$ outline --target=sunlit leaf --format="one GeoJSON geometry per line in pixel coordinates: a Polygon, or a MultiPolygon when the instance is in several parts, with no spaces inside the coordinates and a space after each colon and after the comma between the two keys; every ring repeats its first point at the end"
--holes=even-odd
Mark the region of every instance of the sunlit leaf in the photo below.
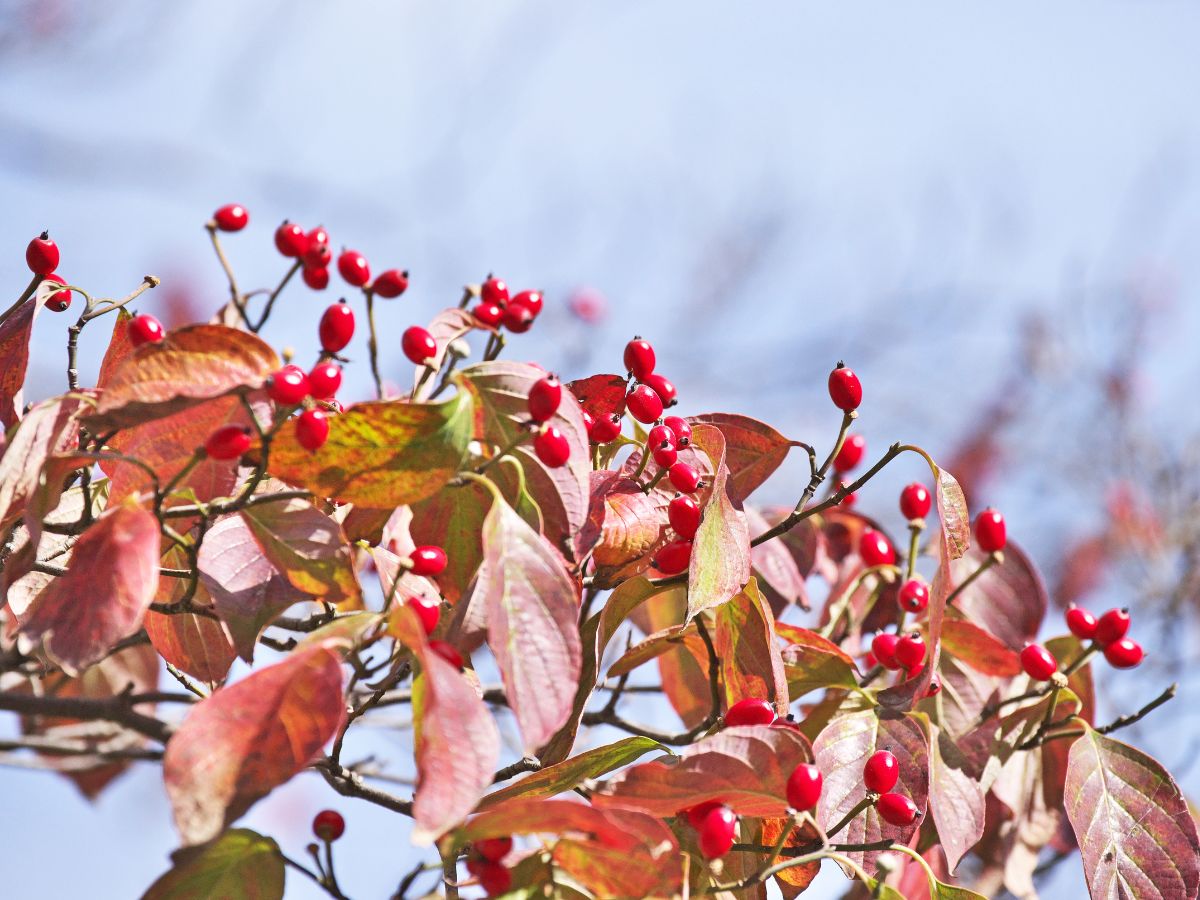
{"type": "MultiPolygon", "coordinates": [[[[801,572],[793,554],[780,538],[776,538],[750,548],[751,567],[759,576],[760,588],[771,603],[773,609],[778,616],[788,605],[797,605],[806,610],[809,605],[804,576],[801,572]]],[[[745,513],[750,535],[758,535],[768,530],[770,525],[759,511],[751,507],[745,507],[745,513]]]]}
{"type": "Polygon", "coordinates": [[[0,324],[0,428],[7,429],[17,422],[20,397],[28,366],[30,341],[34,319],[40,306],[31,298],[15,310],[0,324]]]}
{"type": "MultiPolygon", "coordinates": [[[[206,682],[212,683],[222,681],[237,655],[227,625],[217,618],[191,613],[161,613],[150,610],[145,617],[144,627],[153,646],[165,660],[187,674],[206,682]]],[[[168,606],[180,601],[186,593],[188,583],[187,579],[161,578],[155,601],[168,606]]],[[[187,556],[179,546],[171,545],[163,556],[162,565],[173,568],[187,568],[187,556]]],[[[213,602],[202,579],[196,587],[191,604],[203,608],[211,608],[213,602]]]]}
{"type": "Polygon", "coordinates": [[[617,472],[602,470],[591,474],[591,496],[588,524],[595,531],[593,559],[595,563],[597,580],[602,585],[615,584],[634,573],[627,567],[636,562],[638,571],[649,567],[649,556],[666,541],[665,532],[668,521],[665,501],[654,493],[646,494],[636,482],[617,472]]]}
{"type": "Polygon", "coordinates": [[[185,848],[173,854],[173,868],[158,879],[143,896],[142,900],[199,900],[204,897],[225,900],[283,900],[285,879],[284,864],[277,842],[247,829],[230,829],[208,845],[185,848]]]}
{"type": "Polygon", "coordinates": [[[674,625],[650,635],[642,641],[632,646],[608,668],[608,678],[617,678],[630,672],[682,644],[687,644],[693,650],[705,654],[704,645],[694,624],[686,626],[674,625]]]}
{"type": "Polygon", "coordinates": [[[598,374],[570,382],[566,385],[579,403],[590,415],[597,419],[625,412],[625,397],[628,383],[625,375],[607,374],[598,374]]]}
{"type": "MultiPolygon", "coordinates": [[[[495,330],[483,325],[469,311],[452,306],[440,312],[432,319],[426,328],[435,341],[436,350],[428,367],[436,371],[441,370],[449,345],[455,340],[463,337],[477,329],[489,334],[495,330]]],[[[417,366],[414,375],[413,387],[424,382],[417,399],[426,399],[436,386],[437,379],[427,376],[427,366],[417,366]]]]}
{"type": "Polygon", "coordinates": [[[725,461],[729,468],[728,493],[734,504],[741,505],[776,470],[786,457],[793,443],[767,424],[743,415],[724,413],[714,413],[691,417],[687,420],[694,424],[709,424],[719,429],[725,439],[725,461]]]}
{"type": "Polygon", "coordinates": [[[473,482],[460,485],[449,485],[430,497],[412,506],[412,520],[409,527],[413,543],[420,545],[434,545],[443,547],[447,555],[447,568],[438,578],[438,584],[447,600],[453,604],[469,593],[469,588],[483,559],[482,531],[485,518],[492,502],[492,496],[486,488],[473,482]]]}
{"type": "Polygon", "coordinates": [[[990,675],[1002,677],[1012,677],[1022,672],[1019,654],[973,622],[963,618],[956,610],[950,609],[943,623],[941,639],[943,650],[977,671],[990,675]]]}
{"type": "Polygon", "coordinates": [[[785,623],[776,623],[776,631],[781,638],[787,642],[781,653],[791,698],[796,699],[813,690],[828,687],[839,687],[852,688],[857,686],[857,671],[854,661],[838,646],[815,632],[785,623]]]}
{"type": "Polygon", "coordinates": [[[982,837],[985,819],[985,793],[971,771],[971,764],[951,738],[926,719],[925,723],[929,733],[929,806],[951,873],[962,858],[982,837]]]}
{"type": "Polygon", "coordinates": [[[728,469],[725,465],[725,440],[720,431],[712,425],[697,424],[693,429],[692,444],[708,455],[714,472],[711,495],[695,537],[689,570],[688,591],[688,622],[699,613],[725,603],[742,589],[750,577],[749,536],[745,517],[736,509],[727,492],[728,469]]]}
{"type": "Polygon", "coordinates": [[[133,314],[126,308],[122,306],[113,317],[113,327],[109,343],[101,363],[96,383],[97,387],[102,389],[111,382],[116,371],[126,358],[132,354],[135,348],[129,337],[128,324],[133,318],[133,314]]]}
{"type": "Polygon", "coordinates": [[[786,715],[790,701],[788,683],[776,636],[774,617],[754,578],[751,578],[744,589],[716,610],[713,642],[717,657],[720,661],[726,708],[745,698],[759,698],[772,702],[778,715],[786,715]]]}
{"type": "MultiPolygon", "coordinates": [[[[1048,599],[1041,577],[1025,553],[1010,540],[1003,552],[1004,561],[990,567],[988,571],[960,593],[954,605],[968,619],[995,636],[1018,653],[1028,641],[1035,640],[1046,612],[1048,599]]],[[[954,583],[960,583],[979,566],[986,556],[973,549],[953,566],[954,583]]]]}
{"type": "Polygon", "coordinates": [[[57,455],[69,453],[77,447],[79,427],[76,419],[81,410],[86,408],[80,396],[66,396],[48,400],[36,405],[28,412],[3,449],[3,455],[0,459],[0,529],[5,528],[20,517],[38,490],[44,467],[49,459],[57,455]]]}

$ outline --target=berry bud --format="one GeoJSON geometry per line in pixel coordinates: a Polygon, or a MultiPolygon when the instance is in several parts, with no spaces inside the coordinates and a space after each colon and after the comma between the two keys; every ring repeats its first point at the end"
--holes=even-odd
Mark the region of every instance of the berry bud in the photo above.
{"type": "Polygon", "coordinates": [[[429,650],[456,668],[461,670],[464,665],[464,660],[461,654],[454,646],[443,640],[434,640],[429,642],[429,650]]]}
{"type": "Polygon", "coordinates": [[[333,362],[323,362],[316,365],[308,375],[308,381],[311,393],[314,398],[320,400],[328,400],[332,399],[342,384],[342,369],[333,362]]]}
{"type": "Polygon", "coordinates": [[[481,324],[490,328],[495,328],[499,326],[503,320],[504,314],[504,309],[497,304],[484,302],[477,305],[472,309],[472,314],[481,324]]]}
{"type": "Polygon", "coordinates": [[[616,439],[621,434],[621,422],[619,416],[614,415],[602,416],[595,419],[588,431],[589,440],[596,444],[606,444],[616,439]]]}
{"type": "Polygon", "coordinates": [[[562,388],[560,383],[554,376],[550,375],[534,383],[528,396],[528,409],[530,417],[534,422],[542,423],[550,419],[556,412],[560,404],[562,396],[562,388]]]}
{"type": "Polygon", "coordinates": [[[894,670],[901,668],[895,656],[896,646],[899,638],[895,633],[881,632],[874,637],[871,646],[871,651],[880,665],[889,670],[894,670]]]}
{"type": "Polygon", "coordinates": [[[421,623],[423,629],[427,635],[432,633],[436,627],[440,618],[440,604],[435,600],[415,596],[406,600],[406,606],[416,614],[421,623]]]}
{"type": "Polygon", "coordinates": [[[915,632],[898,639],[895,649],[895,658],[900,665],[909,670],[910,678],[914,669],[918,671],[924,661],[926,653],[926,647],[920,633],[915,632]]]}
{"type": "Polygon", "coordinates": [[[699,488],[701,480],[699,472],[692,465],[682,462],[677,462],[669,468],[668,477],[675,489],[686,494],[694,493],[699,488]]]}
{"type": "Polygon", "coordinates": [[[302,277],[306,285],[314,290],[323,290],[327,288],[330,278],[328,268],[324,267],[309,267],[305,266],[302,271],[302,277]]]}
{"type": "Polygon", "coordinates": [[[672,430],[676,437],[676,445],[678,449],[690,445],[692,431],[691,426],[686,420],[678,416],[668,416],[663,419],[663,424],[672,430]]]}
{"type": "Polygon", "coordinates": [[[310,451],[314,451],[320,448],[328,438],[330,428],[326,411],[314,408],[303,411],[295,420],[295,434],[297,442],[304,448],[310,451]]]}
{"type": "Polygon", "coordinates": [[[701,511],[697,503],[692,498],[685,495],[679,495],[672,499],[668,505],[668,517],[670,524],[680,539],[691,540],[694,536],[699,526],[701,518],[701,511]]]}
{"type": "Polygon", "coordinates": [[[664,575],[674,575],[687,571],[689,567],[691,554],[693,546],[691,541],[679,540],[668,544],[659,551],[654,560],[654,566],[664,575]]]}
{"type": "Polygon", "coordinates": [[[503,307],[509,302],[509,290],[507,284],[499,278],[489,277],[481,286],[480,294],[483,303],[503,307]]]}
{"type": "Polygon", "coordinates": [[[281,254],[289,258],[298,258],[309,248],[309,239],[303,229],[297,224],[286,221],[276,230],[274,238],[276,247],[281,254]]]}
{"type": "Polygon", "coordinates": [[[655,372],[648,375],[645,379],[641,379],[642,383],[653,390],[658,396],[664,408],[674,405],[677,400],[677,389],[671,381],[661,374],[655,372]]]}

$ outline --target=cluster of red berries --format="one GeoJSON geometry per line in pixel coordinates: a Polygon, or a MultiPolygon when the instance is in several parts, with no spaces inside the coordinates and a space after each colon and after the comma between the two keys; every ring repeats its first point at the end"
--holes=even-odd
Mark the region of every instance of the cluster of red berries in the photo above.
{"type": "MultiPolygon", "coordinates": [[[[651,431],[651,438],[646,445],[661,468],[668,469],[674,464],[678,449],[690,443],[691,429],[685,420],[677,416],[663,417],[663,411],[677,403],[677,389],[671,381],[655,370],[657,360],[653,346],[642,338],[636,337],[625,346],[623,362],[629,376],[631,386],[625,397],[624,407],[634,419],[644,424],[666,425],[667,431],[651,431]]],[[[585,411],[584,416],[590,442],[597,445],[611,444],[622,432],[622,412],[596,418],[585,411]]]]}
{"type": "Polygon", "coordinates": [[[500,837],[480,840],[473,843],[468,851],[466,866],[468,872],[478,880],[479,885],[489,897],[499,896],[509,891],[512,881],[510,870],[502,862],[512,852],[513,842],[512,837],[500,837]]]}
{"type": "Polygon", "coordinates": [[[537,290],[525,290],[512,295],[506,282],[490,275],[479,287],[480,301],[471,311],[476,320],[490,328],[505,328],[514,333],[526,333],[543,310],[544,294],[537,290]]]}
{"type": "Polygon", "coordinates": [[[867,759],[863,773],[863,782],[868,791],[877,795],[874,804],[881,818],[890,824],[899,827],[906,827],[912,825],[920,814],[916,805],[909,797],[894,791],[899,779],[899,764],[894,755],[886,750],[879,750],[867,759]]]}
{"type": "Polygon", "coordinates": [[[566,464],[570,456],[570,446],[567,436],[556,426],[550,425],[549,421],[559,409],[562,397],[562,387],[557,377],[552,374],[536,381],[531,388],[527,398],[527,406],[531,425],[537,426],[538,430],[533,443],[535,452],[540,461],[549,468],[557,468],[566,464]]]}
{"type": "MultiPolygon", "coordinates": [[[[56,273],[60,260],[60,251],[56,243],[49,238],[48,232],[43,232],[29,242],[26,252],[26,260],[31,272],[42,280],[65,285],[66,281],[56,273]]],[[[62,312],[69,308],[73,295],[68,289],[52,293],[47,299],[45,305],[47,309],[56,312],[62,312]]]]}
{"type": "Polygon", "coordinates": [[[1109,664],[1116,668],[1127,669],[1135,667],[1141,663],[1144,657],[1144,651],[1140,644],[1127,636],[1132,621],[1127,608],[1111,609],[1098,618],[1082,607],[1071,605],[1065,615],[1069,630],[1079,639],[1092,641],[1095,647],[1101,650],[1109,664]]]}
{"type": "MultiPolygon", "coordinates": [[[[409,555],[407,565],[408,571],[417,576],[434,579],[446,570],[448,563],[448,558],[443,548],[435,545],[423,545],[415,548],[409,555]]],[[[427,636],[432,634],[439,623],[441,609],[439,601],[420,596],[412,596],[405,601],[405,605],[414,612],[427,636]]],[[[430,650],[456,668],[462,669],[465,661],[458,649],[448,642],[434,639],[429,642],[430,650]]]]}

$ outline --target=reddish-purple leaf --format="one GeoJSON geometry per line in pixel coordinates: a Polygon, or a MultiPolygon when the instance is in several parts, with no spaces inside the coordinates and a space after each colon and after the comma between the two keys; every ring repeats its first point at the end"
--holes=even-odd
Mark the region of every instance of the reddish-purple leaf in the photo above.
{"type": "Polygon", "coordinates": [[[79,427],[76,418],[83,406],[80,396],[65,396],[45,401],[32,408],[21,422],[0,457],[0,531],[22,516],[27,505],[37,494],[46,462],[53,457],[69,453],[77,448],[79,427]]]}
{"type": "Polygon", "coordinates": [[[472,482],[458,486],[448,486],[432,496],[412,506],[412,517],[409,528],[413,545],[431,545],[444,547],[447,555],[447,569],[438,576],[438,584],[449,603],[456,604],[466,595],[483,559],[483,549],[481,535],[484,521],[492,501],[491,495],[484,486],[472,482]]]}
{"type": "Polygon", "coordinates": [[[935,492],[940,523],[944,540],[949,551],[949,559],[956,560],[964,556],[970,545],[971,530],[968,510],[963,490],[955,478],[947,470],[935,466],[935,492]]]}
{"type": "Polygon", "coordinates": [[[589,530],[595,534],[593,558],[598,582],[602,585],[614,585],[636,573],[630,568],[643,569],[649,567],[649,557],[665,540],[665,531],[668,521],[666,505],[656,492],[644,493],[636,482],[612,470],[601,470],[591,474],[591,500],[588,521],[589,530]]]}
{"type": "MultiPolygon", "coordinates": [[[[794,555],[780,538],[775,538],[750,549],[751,568],[760,576],[760,588],[770,601],[777,616],[789,605],[798,605],[806,611],[809,607],[805,577],[801,572],[794,555]]],[[[769,523],[757,509],[747,506],[744,510],[751,535],[761,534],[769,529],[769,523]]]]}
{"type": "MultiPolygon", "coordinates": [[[[477,329],[488,333],[495,332],[492,328],[482,325],[469,311],[455,307],[450,307],[437,314],[426,328],[436,343],[436,349],[429,367],[436,371],[441,368],[449,346],[454,340],[464,337],[477,329]]],[[[417,399],[426,399],[436,386],[436,379],[426,377],[427,371],[425,366],[417,366],[414,375],[414,388],[424,381],[417,399]]]]}
{"type": "Polygon", "coordinates": [[[929,809],[933,817],[947,860],[948,868],[952,872],[963,857],[982,837],[985,823],[985,804],[984,791],[972,773],[972,765],[962,751],[947,734],[925,719],[929,733],[929,809]]]}
{"type": "Polygon", "coordinates": [[[0,426],[0,430],[11,428],[19,418],[17,409],[28,366],[30,341],[34,319],[41,306],[30,298],[0,323],[0,426]]]}
{"type": "MultiPolygon", "coordinates": [[[[149,610],[144,621],[144,627],[153,646],[166,661],[188,674],[205,682],[214,683],[222,681],[237,655],[227,626],[219,619],[191,613],[160,613],[149,610]]],[[[180,601],[187,591],[188,580],[163,577],[155,599],[158,603],[170,605],[180,601]]],[[[187,568],[187,557],[183,550],[172,544],[162,558],[162,566],[174,568],[187,568]]],[[[202,579],[196,586],[192,605],[210,609],[213,602],[202,579]]]]}
{"type": "Polygon", "coordinates": [[[117,312],[114,321],[109,345],[102,360],[97,379],[96,386],[101,389],[110,383],[115,373],[124,360],[132,354],[135,349],[129,337],[128,324],[134,316],[123,306],[117,312]]]}
{"type": "Polygon", "coordinates": [[[767,424],[744,415],[721,413],[689,417],[690,423],[712,425],[719,429],[725,440],[725,461],[729,468],[728,493],[734,504],[740,506],[784,461],[793,443],[767,424]]]}
{"type": "Polygon", "coordinates": [[[778,715],[787,715],[790,700],[788,682],[777,642],[774,617],[765,599],[759,591],[756,580],[751,578],[747,585],[727,603],[716,610],[715,619],[714,648],[721,665],[721,679],[727,708],[742,699],[757,698],[772,701],[778,715]]]}
{"type": "Polygon", "coordinates": [[[776,623],[775,628],[777,635],[788,642],[781,653],[785,674],[792,699],[796,699],[813,690],[829,687],[854,688],[857,684],[857,670],[853,659],[832,642],[815,632],[785,623],[776,623]]]}
{"type": "Polygon", "coordinates": [[[720,431],[712,425],[698,424],[693,429],[692,444],[709,456],[714,471],[711,495],[695,537],[689,570],[687,622],[703,611],[723,605],[742,589],[750,577],[749,536],[745,517],[734,505],[727,491],[728,469],[725,464],[725,440],[720,431]]]}
{"type": "Polygon", "coordinates": [[[569,382],[566,386],[584,409],[596,419],[624,412],[627,381],[626,376],[611,374],[598,374],[569,382]]]}
{"type": "Polygon", "coordinates": [[[1200,841],[1185,799],[1167,771],[1153,758],[1119,741],[1103,736],[1089,728],[1071,747],[1065,795],[1067,814],[1079,843],[1091,897],[1122,897],[1164,900],[1196,897],[1200,887],[1200,841]]]}
{"type": "MultiPolygon", "coordinates": [[[[996,564],[959,594],[954,604],[966,618],[983,628],[1018,653],[1028,641],[1035,640],[1047,609],[1048,599],[1041,577],[1025,553],[1010,540],[1003,552],[1004,561],[996,564]]],[[[974,549],[953,565],[954,582],[959,583],[971,574],[986,558],[985,554],[974,549]]]]}
{"type": "Polygon", "coordinates": [[[237,683],[219,689],[192,709],[168,745],[163,764],[164,778],[178,831],[187,846],[212,840],[260,799],[308,765],[339,728],[345,715],[341,655],[331,642],[298,649],[281,662],[255,672],[237,683]]]}
{"type": "Polygon", "coordinates": [[[950,609],[943,621],[941,638],[943,651],[959,659],[966,665],[984,674],[1002,677],[1014,677],[1022,671],[1019,655],[1014,651],[975,623],[964,618],[956,610],[950,609]]]}

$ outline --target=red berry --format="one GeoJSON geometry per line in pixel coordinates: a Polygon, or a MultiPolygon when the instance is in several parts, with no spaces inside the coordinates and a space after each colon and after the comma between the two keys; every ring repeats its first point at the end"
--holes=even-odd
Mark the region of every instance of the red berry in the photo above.
{"type": "Polygon", "coordinates": [[[343,816],[334,810],[326,809],[316,815],[312,823],[312,829],[315,836],[324,841],[331,842],[338,840],[345,832],[345,822],[343,816]]]}
{"type": "Polygon", "coordinates": [[[588,430],[589,441],[596,444],[606,444],[616,439],[621,433],[621,421],[619,416],[613,414],[596,418],[588,430]]]}
{"type": "Polygon", "coordinates": [[[315,242],[311,240],[312,231],[310,234],[310,245],[301,258],[306,269],[327,269],[332,262],[332,251],[327,241],[321,242],[315,242]]]}
{"type": "Polygon", "coordinates": [[[326,289],[329,283],[330,277],[328,269],[324,267],[315,268],[309,267],[304,267],[302,271],[302,276],[305,284],[314,290],[322,290],[326,289]]]}
{"type": "Polygon", "coordinates": [[[497,304],[484,302],[475,306],[472,313],[479,322],[484,325],[493,328],[498,327],[502,322],[504,315],[504,309],[497,304]]]}
{"type": "Polygon", "coordinates": [[[926,697],[933,697],[940,693],[942,686],[939,675],[934,673],[931,678],[929,685],[926,691],[926,697]]]}
{"type": "MultiPolygon", "coordinates": [[[[68,290],[58,291],[48,296],[45,303],[45,307],[49,310],[55,312],[62,312],[69,308],[72,300],[72,292],[68,290]]],[[[50,273],[43,277],[43,281],[53,282],[59,284],[66,284],[65,280],[60,276],[54,273],[50,273]]]]}
{"type": "Polygon", "coordinates": [[[512,885],[512,875],[508,868],[498,863],[483,863],[475,873],[481,887],[489,898],[499,896],[509,892],[512,885]]]}
{"type": "Polygon", "coordinates": [[[31,240],[27,247],[26,254],[27,263],[33,274],[45,276],[54,272],[60,261],[60,251],[55,242],[49,238],[48,232],[43,231],[41,235],[31,240]]]}
{"type": "Polygon", "coordinates": [[[308,379],[312,396],[319,400],[327,400],[332,399],[341,385],[342,379],[342,369],[333,362],[323,362],[316,365],[309,374],[308,379]]]}
{"type": "Polygon", "coordinates": [[[1049,651],[1039,644],[1032,643],[1025,646],[1020,655],[1021,665],[1028,676],[1037,681],[1048,681],[1058,670],[1058,664],[1056,659],[1049,651]]]}
{"type": "Polygon", "coordinates": [[[923,520],[931,510],[932,500],[929,490],[922,484],[914,482],[906,486],[902,491],[899,502],[902,515],[909,520],[923,520]]]}
{"type": "Polygon", "coordinates": [[[429,642],[429,649],[435,654],[456,668],[462,669],[464,664],[464,660],[461,654],[454,646],[443,640],[434,640],[429,642]]]}
{"type": "Polygon", "coordinates": [[[795,768],[789,777],[786,786],[786,793],[788,804],[791,808],[797,811],[806,811],[816,806],[821,794],[823,778],[821,772],[815,765],[803,763],[795,768]]]}
{"type": "Polygon", "coordinates": [[[1066,623],[1071,633],[1082,640],[1089,640],[1094,638],[1098,624],[1097,619],[1090,611],[1072,604],[1065,613],[1066,623]]]}
{"type": "Polygon", "coordinates": [[[660,468],[668,469],[677,462],[678,452],[674,446],[667,444],[653,449],[652,456],[655,462],[660,468]]]}
{"type": "Polygon", "coordinates": [[[988,553],[999,552],[1006,546],[1006,527],[1003,515],[998,511],[989,507],[979,514],[975,521],[974,526],[975,535],[981,550],[988,553]]]}
{"type": "Polygon", "coordinates": [[[408,289],[408,272],[390,268],[377,276],[372,286],[373,292],[378,296],[389,299],[401,296],[408,289]]]}
{"type": "Polygon", "coordinates": [[[701,511],[697,503],[691,497],[680,495],[672,499],[668,505],[668,514],[669,522],[679,538],[689,540],[695,535],[701,520],[701,511]]]}
{"type": "Polygon", "coordinates": [[[1114,667],[1120,669],[1127,669],[1135,667],[1140,664],[1144,657],[1143,647],[1131,638],[1124,637],[1111,643],[1104,647],[1104,654],[1107,661],[1114,667]]]}
{"type": "Polygon", "coordinates": [[[892,790],[897,783],[899,776],[899,768],[897,759],[892,753],[886,750],[879,750],[870,757],[864,766],[863,777],[864,784],[868,790],[880,794],[884,794],[892,790]]]}
{"type": "Polygon", "coordinates": [[[127,337],[134,348],[147,344],[161,342],[165,335],[165,330],[157,318],[148,314],[140,314],[133,317],[127,326],[127,337]]]}
{"type": "Polygon", "coordinates": [[[595,418],[585,409],[581,407],[580,411],[586,430],[590,438],[591,431],[595,423],[595,418]]]}
{"type": "Polygon", "coordinates": [[[925,610],[928,606],[930,597],[928,585],[919,579],[910,579],[902,585],[897,595],[898,605],[907,612],[918,613],[925,610]]]}
{"type": "Polygon", "coordinates": [[[370,269],[366,258],[359,252],[352,250],[344,250],[339,256],[337,262],[338,271],[345,281],[355,287],[363,287],[370,281],[370,269]]]}
{"type": "Polygon", "coordinates": [[[511,303],[504,309],[503,318],[503,325],[512,332],[519,334],[527,332],[532,326],[535,317],[529,308],[522,304],[511,303]]]}
{"type": "Polygon", "coordinates": [[[896,643],[895,652],[896,661],[903,667],[910,670],[917,669],[917,672],[924,661],[926,653],[926,646],[919,632],[915,632],[899,638],[896,643]]]}
{"type": "Polygon", "coordinates": [[[319,324],[319,337],[323,350],[329,353],[337,353],[348,345],[353,336],[355,328],[355,318],[352,308],[343,300],[330,306],[324,313],[319,324]]]}
{"type": "Polygon", "coordinates": [[[555,376],[549,375],[534,383],[530,390],[527,401],[530,418],[535,422],[541,423],[547,421],[555,414],[561,402],[562,394],[562,385],[555,376]]]}
{"type": "Polygon", "coordinates": [[[289,258],[299,258],[309,247],[309,237],[299,225],[286,221],[276,230],[274,238],[276,247],[281,254],[289,258]]]}
{"type": "Polygon", "coordinates": [[[726,727],[733,727],[751,725],[769,725],[775,721],[776,714],[771,704],[766,700],[754,698],[747,698],[738,701],[729,707],[724,717],[724,723],[726,727]]]}
{"type": "Polygon", "coordinates": [[[248,213],[244,207],[239,204],[228,204],[218,208],[212,217],[218,229],[227,232],[236,232],[245,228],[248,223],[248,213]]]}
{"type": "Polygon", "coordinates": [[[638,381],[644,381],[654,370],[656,362],[655,351],[650,343],[640,338],[636,338],[628,343],[624,351],[624,366],[638,381]]]}
{"type": "Polygon", "coordinates": [[[893,670],[900,668],[895,655],[896,646],[899,640],[898,636],[892,633],[884,632],[876,635],[872,642],[871,651],[881,665],[888,669],[893,670]]]}
{"type": "Polygon", "coordinates": [[[1127,608],[1109,610],[1101,616],[1097,622],[1094,639],[1101,647],[1105,647],[1125,637],[1129,629],[1131,620],[1127,608]]]}
{"type": "Polygon", "coordinates": [[[416,365],[425,365],[437,355],[437,344],[432,335],[426,329],[419,326],[412,326],[405,331],[402,336],[402,350],[405,356],[416,365]]]}
{"type": "Polygon", "coordinates": [[[895,551],[887,537],[873,529],[867,529],[861,534],[859,542],[859,554],[865,566],[871,567],[894,564],[896,560],[895,551]]]}
{"type": "Polygon", "coordinates": [[[665,424],[656,425],[649,430],[647,438],[647,444],[652,450],[666,444],[672,447],[677,447],[677,439],[676,434],[669,426],[665,424]]]}
{"type": "Polygon", "coordinates": [[[691,540],[678,540],[664,546],[658,553],[654,560],[654,566],[664,575],[674,575],[686,571],[689,567],[693,546],[691,540]]]}
{"type": "Polygon", "coordinates": [[[677,462],[669,468],[668,477],[675,489],[686,494],[694,493],[699,488],[701,481],[699,472],[690,464],[682,462],[677,462]]]}
{"type": "Polygon", "coordinates": [[[473,848],[478,855],[489,862],[498,863],[511,852],[514,840],[510,837],[500,837],[479,840],[474,843],[473,848]]]}
{"type": "Polygon", "coordinates": [[[236,425],[227,425],[216,430],[210,435],[205,444],[205,451],[210,458],[218,460],[231,460],[240,458],[250,447],[250,436],[248,428],[236,425]]]}
{"type": "Polygon", "coordinates": [[[329,246],[329,236],[327,230],[322,226],[318,226],[307,232],[307,237],[310,247],[321,246],[329,246]]]}
{"type": "Polygon", "coordinates": [[[669,407],[675,404],[677,399],[677,389],[671,381],[661,374],[653,372],[644,379],[640,379],[642,383],[653,390],[659,397],[664,407],[669,407]]]}
{"type": "Polygon", "coordinates": [[[296,418],[295,431],[296,440],[301,446],[310,451],[316,451],[327,441],[330,428],[326,412],[315,408],[306,410],[296,418]]]}
{"type": "Polygon", "coordinates": [[[704,817],[698,830],[698,842],[701,852],[706,859],[712,859],[724,856],[732,847],[737,824],[737,817],[729,807],[722,805],[712,810],[704,817]]]}
{"type": "Polygon", "coordinates": [[[439,575],[446,569],[448,562],[446,553],[442,547],[434,545],[423,545],[415,548],[410,555],[411,565],[411,572],[415,575],[425,577],[433,577],[439,575]]]}
{"type": "Polygon", "coordinates": [[[713,810],[724,805],[721,800],[709,800],[691,807],[683,811],[683,812],[692,828],[698,831],[701,827],[706,816],[713,810]]]}
{"type": "Polygon", "coordinates": [[[858,378],[853,371],[845,367],[843,363],[839,362],[837,367],[831,373],[828,380],[828,391],[833,402],[837,407],[845,412],[849,412],[858,408],[862,400],[862,388],[858,378]]]}
{"type": "Polygon", "coordinates": [[[273,401],[284,406],[291,406],[299,404],[310,392],[309,380],[307,374],[296,365],[286,365],[271,376],[268,380],[266,385],[268,394],[273,401]]]}
{"type": "Polygon", "coordinates": [[[671,429],[674,433],[676,437],[676,446],[680,448],[687,446],[690,443],[692,431],[690,424],[684,419],[678,416],[668,416],[663,419],[663,424],[671,429]]]}
{"type": "Polygon", "coordinates": [[[851,472],[861,462],[866,449],[866,440],[862,435],[853,434],[846,437],[833,462],[834,470],[839,473],[851,472]]]}
{"type": "Polygon", "coordinates": [[[526,307],[535,319],[542,311],[544,302],[542,292],[538,291],[527,290],[519,293],[512,298],[509,304],[518,304],[526,307]]]}
{"type": "Polygon", "coordinates": [[[880,817],[893,826],[904,827],[912,825],[920,813],[911,799],[903,795],[895,793],[886,793],[877,800],[876,807],[880,817]]]}
{"type": "Polygon", "coordinates": [[[545,426],[534,439],[534,450],[539,460],[549,468],[557,468],[566,464],[570,457],[570,446],[567,437],[561,430],[554,426],[545,426]]]}
{"type": "Polygon", "coordinates": [[[630,413],[637,421],[648,424],[655,422],[663,413],[663,404],[661,398],[652,388],[644,384],[636,387],[627,395],[626,400],[627,407],[630,413]]]}
{"type": "Polygon", "coordinates": [[[431,634],[436,627],[440,618],[440,604],[435,600],[415,596],[406,600],[406,606],[416,614],[426,634],[431,634]]]}
{"type": "Polygon", "coordinates": [[[507,284],[501,279],[494,277],[489,277],[481,286],[481,298],[484,303],[503,307],[509,302],[509,290],[507,284]]]}

